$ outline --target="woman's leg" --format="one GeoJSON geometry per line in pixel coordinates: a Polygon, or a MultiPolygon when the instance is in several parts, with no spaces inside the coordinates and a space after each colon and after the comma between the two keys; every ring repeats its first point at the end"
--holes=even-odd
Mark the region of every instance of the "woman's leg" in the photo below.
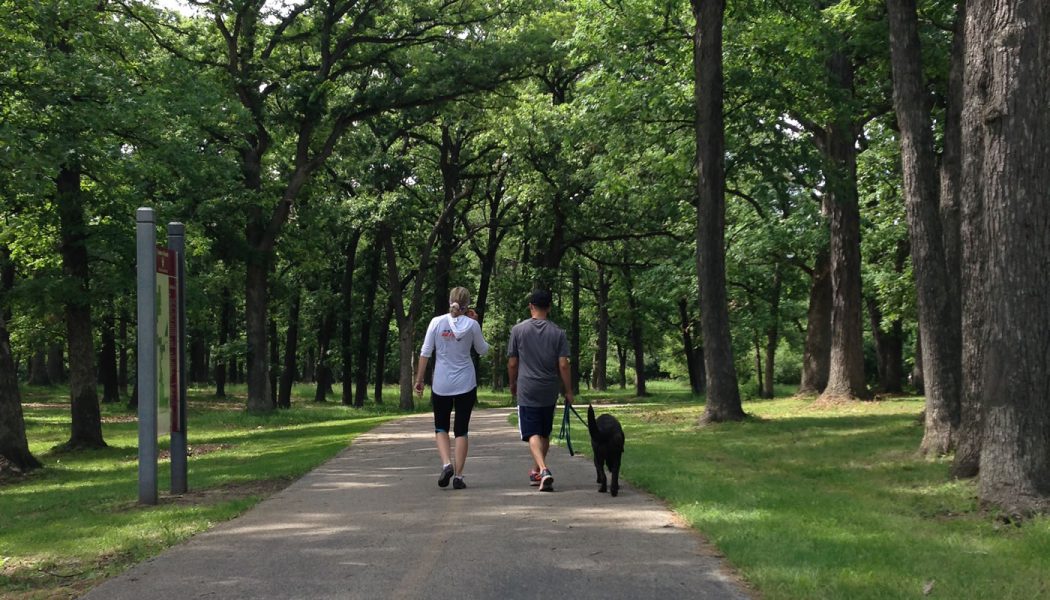
{"type": "Polygon", "coordinates": [[[477,399],[476,388],[469,392],[455,397],[455,422],[454,426],[455,440],[455,472],[458,477],[463,475],[469,445],[468,438],[469,424],[473,408],[477,399]]]}
{"type": "Polygon", "coordinates": [[[452,398],[431,393],[431,398],[434,415],[435,439],[437,449],[443,466],[451,463],[449,433],[453,403],[452,398]]]}

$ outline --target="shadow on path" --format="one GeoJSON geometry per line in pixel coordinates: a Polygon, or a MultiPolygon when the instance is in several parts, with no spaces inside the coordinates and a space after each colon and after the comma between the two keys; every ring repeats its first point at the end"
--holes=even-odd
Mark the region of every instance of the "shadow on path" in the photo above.
{"type": "Polygon", "coordinates": [[[351,447],[238,518],[212,529],[100,585],[84,597],[93,600],[157,598],[488,598],[659,599],[747,598],[719,561],[691,530],[680,525],[661,503],[625,484],[618,498],[598,493],[593,465],[587,456],[569,457],[564,448],[551,448],[550,466],[555,476],[555,493],[542,493],[527,484],[527,448],[507,421],[508,409],[477,411],[472,418],[465,491],[436,486],[439,467],[429,416],[419,415],[388,423],[356,439],[351,447]]]}

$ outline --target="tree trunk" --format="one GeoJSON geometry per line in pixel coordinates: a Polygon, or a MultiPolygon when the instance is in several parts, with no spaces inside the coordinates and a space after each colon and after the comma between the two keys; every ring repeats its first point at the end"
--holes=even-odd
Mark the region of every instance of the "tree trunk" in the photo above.
{"type": "Polygon", "coordinates": [[[65,351],[61,343],[54,343],[49,346],[46,366],[47,372],[47,376],[52,386],[66,381],[65,355],[65,351]]]}
{"type": "Polygon", "coordinates": [[[41,386],[46,386],[51,385],[47,367],[47,353],[42,349],[38,349],[30,358],[29,378],[28,385],[41,386]]]}
{"type": "Polygon", "coordinates": [[[24,472],[41,467],[41,463],[30,453],[27,440],[16,371],[11,352],[8,333],[2,313],[0,313],[0,455],[24,472]]]}
{"type": "MultiPolygon", "coordinates": [[[[829,216],[830,226],[830,263],[832,294],[831,317],[831,343],[828,381],[821,399],[867,399],[871,397],[866,385],[864,370],[860,241],[860,222],[857,192],[857,155],[855,127],[852,114],[840,114],[826,129],[821,145],[826,158],[828,183],[823,206],[829,216]]],[[[845,94],[853,95],[853,66],[849,57],[842,50],[835,50],[827,62],[827,71],[833,87],[845,94]]]]}
{"type": "Polygon", "coordinates": [[[362,314],[358,344],[358,349],[356,379],[356,391],[353,403],[355,407],[363,407],[366,399],[368,390],[369,358],[371,347],[371,339],[374,317],[376,296],[380,274],[380,263],[382,248],[374,245],[370,250],[368,268],[367,287],[364,310],[362,314]]]}
{"type": "Polygon", "coordinates": [[[691,332],[692,322],[689,313],[687,300],[684,298],[680,298],[677,303],[679,314],[679,327],[682,338],[683,346],[683,355],[685,359],[690,383],[691,392],[695,395],[701,394],[697,363],[697,359],[691,332]]]}
{"type": "Polygon", "coordinates": [[[925,393],[924,389],[924,379],[922,367],[921,335],[917,330],[915,344],[913,365],[909,380],[910,385],[914,388],[917,394],[922,395],[925,393]]]}
{"type": "Polygon", "coordinates": [[[120,401],[117,379],[118,375],[117,370],[116,343],[114,331],[115,321],[112,313],[107,313],[103,318],[103,322],[101,330],[101,347],[99,355],[99,378],[103,388],[103,403],[115,403],[120,401]]]}
{"type": "Polygon", "coordinates": [[[118,375],[118,392],[125,397],[128,395],[128,377],[129,373],[128,364],[128,357],[130,345],[128,331],[128,324],[129,320],[126,312],[126,308],[120,308],[119,327],[119,332],[120,342],[119,346],[118,375]]]}
{"type": "Polygon", "coordinates": [[[91,311],[89,258],[86,245],[87,231],[81,188],[81,172],[78,164],[65,164],[60,168],[57,180],[56,202],[60,219],[61,252],[64,276],[74,284],[76,290],[65,299],[65,314],[70,374],[69,378],[71,401],[71,437],[65,445],[66,449],[98,448],[106,447],[102,434],[97,384],[91,311]]]}
{"type": "MultiPolygon", "coordinates": [[[[229,288],[224,287],[222,292],[221,299],[219,330],[218,342],[219,347],[225,349],[229,339],[229,335],[231,319],[232,305],[229,288]]],[[[228,360],[215,360],[215,370],[216,396],[222,398],[226,396],[225,387],[227,378],[228,360]]]]}
{"type": "Polygon", "coordinates": [[[299,333],[301,300],[302,292],[300,287],[296,284],[296,288],[292,296],[289,307],[288,325],[285,343],[283,368],[278,393],[278,408],[291,408],[291,392],[296,373],[296,359],[298,348],[298,339],[299,333]]]}
{"type": "Polygon", "coordinates": [[[277,393],[278,379],[278,375],[280,368],[279,340],[276,320],[272,316],[268,319],[269,361],[269,373],[270,395],[274,408],[278,408],[278,398],[277,393]]]}
{"type": "Polygon", "coordinates": [[[334,374],[331,364],[334,358],[331,346],[332,335],[335,327],[336,311],[334,304],[330,304],[319,324],[317,337],[318,341],[318,362],[316,368],[316,386],[314,402],[326,402],[328,393],[331,393],[334,374]]]}
{"type": "Polygon", "coordinates": [[[597,269],[598,280],[595,293],[597,318],[596,327],[596,345],[595,356],[592,368],[592,388],[597,391],[606,391],[608,386],[607,381],[609,310],[609,294],[611,283],[603,265],[598,264],[597,269]]]}
{"type": "Polygon", "coordinates": [[[708,390],[705,411],[700,419],[702,423],[740,420],[745,417],[740,398],[732,348],[725,280],[725,224],[723,86],[722,31],[725,6],[725,0],[691,0],[695,24],[693,40],[694,56],[694,94],[696,118],[695,132],[697,152],[697,267],[708,390]]]}
{"type": "Polygon", "coordinates": [[[888,331],[883,326],[883,316],[874,298],[868,295],[866,299],[875,347],[879,382],[879,390],[884,393],[897,394],[902,393],[903,373],[903,329],[900,320],[892,322],[888,331]]]}
{"type": "Polygon", "coordinates": [[[1050,53],[1050,5],[1043,0],[1016,0],[1012,2],[971,2],[967,8],[965,106],[981,119],[964,119],[964,152],[974,151],[979,162],[971,163],[983,184],[978,198],[965,198],[964,203],[983,202],[983,222],[975,248],[985,256],[983,293],[970,308],[984,314],[983,353],[980,370],[970,375],[980,380],[983,426],[978,493],[981,502],[998,506],[1013,515],[1050,510],[1050,362],[1047,358],[1047,333],[1050,329],[1050,203],[1046,200],[1050,184],[1050,147],[1044,137],[1050,126],[1050,73],[1045,62],[1050,53]]]}
{"type": "MultiPolygon", "coordinates": [[[[249,412],[261,413],[272,411],[274,405],[270,396],[269,365],[267,342],[268,283],[270,268],[268,252],[252,252],[246,266],[245,303],[245,313],[247,344],[247,355],[245,359],[247,366],[247,383],[248,391],[247,408],[249,412]]],[[[254,238],[249,234],[249,240],[254,238]]]]}
{"type": "Polygon", "coordinates": [[[781,264],[775,266],[773,285],[770,302],[769,324],[766,329],[765,361],[762,391],[762,398],[773,398],[775,394],[774,385],[775,357],[779,341],[780,319],[780,307],[783,275],[781,264]]]}
{"type": "Polygon", "coordinates": [[[572,275],[572,298],[573,306],[571,314],[570,365],[570,377],[573,393],[578,395],[580,388],[580,358],[581,354],[580,339],[580,270],[578,265],[574,265],[572,275]]]}
{"type": "Polygon", "coordinates": [[[385,374],[390,322],[393,314],[393,305],[388,299],[386,307],[384,311],[382,320],[378,323],[377,342],[375,368],[375,376],[374,401],[377,406],[383,404],[383,387],[385,380],[385,374]]]}
{"type": "Polygon", "coordinates": [[[830,273],[830,260],[827,252],[822,251],[818,254],[811,276],[811,283],[807,314],[807,328],[802,365],[801,380],[798,395],[816,395],[822,393],[827,384],[829,370],[831,329],[830,324],[832,297],[832,291],[830,273]]]}
{"type": "Polygon", "coordinates": [[[617,342],[616,346],[618,362],[619,382],[619,389],[625,389],[626,387],[627,349],[617,342]]]}
{"type": "Polygon", "coordinates": [[[344,261],[341,288],[341,309],[340,320],[341,324],[340,339],[341,367],[341,379],[343,383],[341,401],[343,405],[350,406],[353,402],[352,390],[350,383],[352,376],[352,356],[353,352],[352,341],[353,317],[353,283],[357,250],[361,236],[361,230],[356,228],[350,232],[343,251],[344,261]]]}
{"type": "MultiPolygon", "coordinates": [[[[904,187],[911,253],[916,286],[920,340],[926,345],[922,354],[926,390],[925,431],[919,453],[930,456],[944,455],[954,449],[956,430],[958,426],[961,383],[961,325],[945,249],[940,206],[928,95],[923,77],[916,0],[887,0],[893,73],[894,99],[900,133],[904,187]]],[[[945,182],[949,195],[953,183],[945,182]]]]}
{"type": "Polygon", "coordinates": [[[208,382],[208,365],[207,342],[203,331],[197,330],[190,340],[190,382],[197,384],[208,382]]]}

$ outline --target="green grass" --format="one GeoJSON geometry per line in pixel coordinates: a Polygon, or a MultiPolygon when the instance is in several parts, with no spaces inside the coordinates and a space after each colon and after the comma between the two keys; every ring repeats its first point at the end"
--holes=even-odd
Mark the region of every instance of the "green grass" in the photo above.
{"type": "MultiPolygon", "coordinates": [[[[68,390],[60,388],[25,388],[22,395],[30,449],[46,467],[18,480],[0,481],[0,598],[74,597],[96,582],[217,523],[236,516],[346,447],[353,438],[387,419],[398,417],[396,388],[387,389],[382,407],[371,404],[357,410],[340,405],[338,392],[325,404],[312,403],[313,387],[303,385],[293,391],[293,409],[257,416],[244,412],[244,386],[228,386],[228,399],[212,397],[209,390],[190,391],[188,444],[193,454],[188,463],[189,494],[180,498],[170,497],[170,461],[161,459],[158,468],[160,503],[149,507],[137,504],[137,424],[125,405],[103,405],[103,432],[108,449],[63,454],[52,449],[69,438],[68,390]]],[[[168,449],[167,435],[160,439],[161,451],[168,449]]],[[[417,410],[428,410],[426,402],[417,402],[417,410]]]]}
{"type": "MultiPolygon", "coordinates": [[[[720,549],[730,563],[763,599],[948,598],[1026,599],[1050,596],[1050,518],[1036,518],[1017,525],[1002,522],[996,513],[978,508],[973,483],[949,481],[947,460],[925,461],[914,455],[922,435],[920,399],[906,398],[814,409],[808,401],[790,398],[746,401],[749,421],[697,428],[702,402],[673,382],[649,382],[650,398],[634,399],[632,389],[582,393],[576,402],[614,405],[600,408],[620,416],[628,436],[623,475],[632,483],[659,496],[720,549]]],[[[160,463],[162,503],[151,508],[137,505],[137,433],[130,414],[121,406],[103,406],[106,450],[63,454],[51,450],[69,437],[66,390],[24,390],[30,447],[47,468],[19,481],[0,482],[0,596],[7,598],[72,597],[122,569],[219,522],[233,517],[344,448],[354,436],[399,415],[396,388],[387,389],[385,406],[351,410],[338,404],[338,393],[324,406],[301,400],[312,397],[312,386],[301,386],[292,409],[264,416],[245,414],[243,388],[233,387],[229,400],[219,400],[198,389],[191,394],[189,445],[202,453],[190,459],[190,494],[180,499],[168,498],[167,460],[160,463]]],[[[509,395],[480,391],[483,406],[509,406],[509,395]]],[[[415,410],[429,410],[425,398],[415,410]]]]}
{"type": "Polygon", "coordinates": [[[785,398],[744,403],[749,421],[697,428],[702,404],[668,399],[659,394],[642,403],[602,409],[619,416],[629,437],[622,474],[632,483],[659,496],[720,549],[748,583],[766,599],[959,598],[1029,599],[1050,596],[1050,519],[1042,517],[1018,525],[1003,523],[995,512],[979,509],[973,482],[949,481],[947,460],[925,461],[914,455],[923,434],[917,418],[922,409],[921,399],[907,398],[816,409],[806,400],[785,398]]]}

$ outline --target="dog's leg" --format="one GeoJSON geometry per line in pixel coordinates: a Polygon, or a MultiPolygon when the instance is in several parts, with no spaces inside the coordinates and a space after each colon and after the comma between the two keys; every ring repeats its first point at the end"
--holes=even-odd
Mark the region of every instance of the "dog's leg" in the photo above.
{"type": "Polygon", "coordinates": [[[609,465],[611,476],[610,494],[614,497],[618,496],[619,486],[618,479],[620,467],[620,464],[622,456],[618,454],[614,453],[615,455],[609,457],[609,465]]]}
{"type": "Polygon", "coordinates": [[[597,482],[600,486],[598,491],[604,494],[607,490],[607,484],[605,471],[604,471],[605,453],[597,450],[594,454],[594,463],[597,475],[597,482]]]}

